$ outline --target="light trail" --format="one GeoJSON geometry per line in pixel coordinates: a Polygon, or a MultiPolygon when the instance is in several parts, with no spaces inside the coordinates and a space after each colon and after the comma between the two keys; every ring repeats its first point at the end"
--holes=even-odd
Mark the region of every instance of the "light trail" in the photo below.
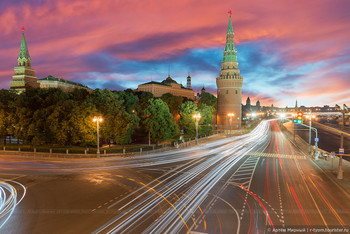
{"type": "MultiPolygon", "coordinates": [[[[152,159],[152,163],[158,165],[193,159],[197,159],[187,165],[186,170],[174,177],[170,175],[166,177],[160,182],[151,186],[158,194],[162,194],[162,197],[153,193],[146,198],[139,201],[134,201],[133,205],[129,203],[127,207],[123,207],[122,213],[94,232],[97,233],[125,233],[138,223],[143,221],[152,210],[159,204],[164,204],[164,197],[171,201],[172,207],[168,206],[167,210],[147,228],[142,233],[153,233],[168,232],[170,229],[173,234],[180,231],[186,224],[197,210],[200,205],[207,197],[209,192],[234,165],[250,152],[265,141],[269,131],[270,121],[263,121],[250,133],[242,136],[229,138],[220,141],[222,145],[218,147],[217,142],[202,146],[194,147],[190,150],[184,150],[177,154],[158,156],[158,159],[152,159]],[[180,194],[187,194],[175,199],[171,199],[175,193],[180,194]],[[183,153],[183,157],[178,156],[183,153]],[[206,160],[197,160],[204,158],[206,160]],[[196,151],[192,150],[196,147],[196,151]],[[211,149],[215,146],[217,148],[211,149]]],[[[143,156],[143,161],[139,161],[138,167],[146,167],[150,165],[148,156],[143,156]]]]}
{"type": "Polygon", "coordinates": [[[26,191],[25,187],[21,184],[17,182],[12,180],[0,179],[0,230],[10,218],[14,211],[17,205],[21,202],[24,197],[26,193],[26,191]],[[16,189],[12,184],[14,184],[19,185],[22,190],[23,190],[23,194],[19,197],[18,198],[18,193],[16,189]]]}

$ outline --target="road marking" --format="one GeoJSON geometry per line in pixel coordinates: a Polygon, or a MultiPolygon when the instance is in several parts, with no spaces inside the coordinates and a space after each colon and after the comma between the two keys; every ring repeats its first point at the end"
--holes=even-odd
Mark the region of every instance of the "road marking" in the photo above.
{"type": "MultiPolygon", "coordinates": [[[[215,197],[228,205],[229,207],[233,209],[236,214],[238,223],[237,226],[237,234],[239,234],[240,226],[240,218],[238,213],[236,209],[228,202],[220,197],[216,195],[212,195],[215,197]]],[[[242,213],[244,211],[243,209],[242,213]]]]}
{"type": "Polygon", "coordinates": [[[297,160],[294,160],[294,161],[299,172],[303,182],[304,182],[305,187],[306,185],[307,190],[313,201],[313,202],[315,205],[323,221],[327,228],[328,228],[328,226],[322,214],[313,197],[305,180],[305,176],[303,172],[300,167],[300,166],[297,160]]]}

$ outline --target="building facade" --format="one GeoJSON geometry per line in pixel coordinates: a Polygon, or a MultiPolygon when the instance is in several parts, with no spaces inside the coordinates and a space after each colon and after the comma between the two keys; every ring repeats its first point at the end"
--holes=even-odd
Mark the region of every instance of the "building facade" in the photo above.
{"type": "Polygon", "coordinates": [[[18,58],[17,57],[18,66],[14,68],[15,75],[11,77],[13,79],[10,83],[10,88],[15,90],[19,93],[20,93],[31,87],[34,88],[38,88],[39,86],[37,79],[35,76],[35,71],[31,66],[31,60],[28,49],[24,34],[24,32],[23,31],[22,36],[20,50],[18,58]]]}
{"type": "Polygon", "coordinates": [[[243,78],[240,74],[240,70],[238,69],[237,52],[235,48],[234,39],[234,33],[232,25],[231,16],[230,14],[229,21],[226,36],[226,43],[221,64],[220,76],[216,78],[217,90],[217,100],[218,104],[217,113],[217,124],[219,129],[229,129],[229,119],[228,114],[233,113],[235,117],[232,117],[232,129],[239,129],[241,126],[241,121],[242,111],[241,102],[242,92],[243,78]]]}
{"type": "Polygon", "coordinates": [[[91,93],[92,91],[92,89],[91,89],[86,86],[82,85],[82,84],[66,80],[65,80],[62,78],[56,78],[50,75],[49,76],[38,80],[39,85],[40,83],[40,88],[60,88],[64,91],[66,92],[70,92],[74,90],[75,89],[85,89],[91,93]]]}
{"type": "Polygon", "coordinates": [[[161,82],[157,82],[153,81],[139,85],[138,84],[138,89],[135,91],[141,91],[153,93],[154,97],[160,97],[164,94],[169,93],[175,96],[180,96],[193,100],[195,99],[195,94],[193,90],[191,88],[191,78],[190,80],[187,76],[187,86],[189,87],[183,87],[183,85],[179,84],[169,76],[166,79],[161,82]]]}

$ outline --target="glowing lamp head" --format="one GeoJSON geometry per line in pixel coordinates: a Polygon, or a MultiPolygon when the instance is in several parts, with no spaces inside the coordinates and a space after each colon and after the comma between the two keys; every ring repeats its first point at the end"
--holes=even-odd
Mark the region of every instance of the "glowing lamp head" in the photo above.
{"type": "Polygon", "coordinates": [[[229,117],[233,117],[234,115],[234,113],[229,113],[227,114],[229,117]]]}
{"type": "Polygon", "coordinates": [[[103,120],[103,118],[99,116],[95,116],[93,119],[93,122],[102,122],[103,120]]]}
{"type": "Polygon", "coordinates": [[[195,119],[200,119],[201,117],[200,113],[196,113],[198,114],[194,114],[193,117],[195,119]]]}
{"type": "Polygon", "coordinates": [[[286,114],[285,113],[281,113],[280,116],[281,118],[285,118],[286,116],[286,114]]]}
{"type": "Polygon", "coordinates": [[[251,115],[252,117],[256,117],[258,115],[256,113],[252,113],[251,115]]]}

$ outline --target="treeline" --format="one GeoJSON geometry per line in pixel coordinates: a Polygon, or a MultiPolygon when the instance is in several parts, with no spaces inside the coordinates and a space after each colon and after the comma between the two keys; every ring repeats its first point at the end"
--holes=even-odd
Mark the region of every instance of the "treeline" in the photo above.
{"type": "Polygon", "coordinates": [[[152,94],[147,92],[135,92],[131,90],[115,91],[97,89],[90,93],[82,89],[77,89],[71,92],[50,88],[52,89],[30,89],[18,95],[12,90],[0,90],[0,135],[4,139],[8,136],[13,136],[27,144],[34,144],[77,145],[81,146],[96,145],[96,124],[92,120],[94,116],[103,116],[103,121],[100,126],[100,133],[101,143],[127,144],[132,142],[132,137],[136,129],[144,133],[146,139],[150,138],[154,143],[165,140],[178,139],[181,129],[187,137],[195,137],[195,121],[192,117],[194,113],[200,112],[202,117],[199,123],[200,134],[209,134],[213,129],[211,125],[216,109],[216,97],[208,93],[204,93],[197,104],[192,101],[167,93],[160,98],[154,98],[152,94]]]}

